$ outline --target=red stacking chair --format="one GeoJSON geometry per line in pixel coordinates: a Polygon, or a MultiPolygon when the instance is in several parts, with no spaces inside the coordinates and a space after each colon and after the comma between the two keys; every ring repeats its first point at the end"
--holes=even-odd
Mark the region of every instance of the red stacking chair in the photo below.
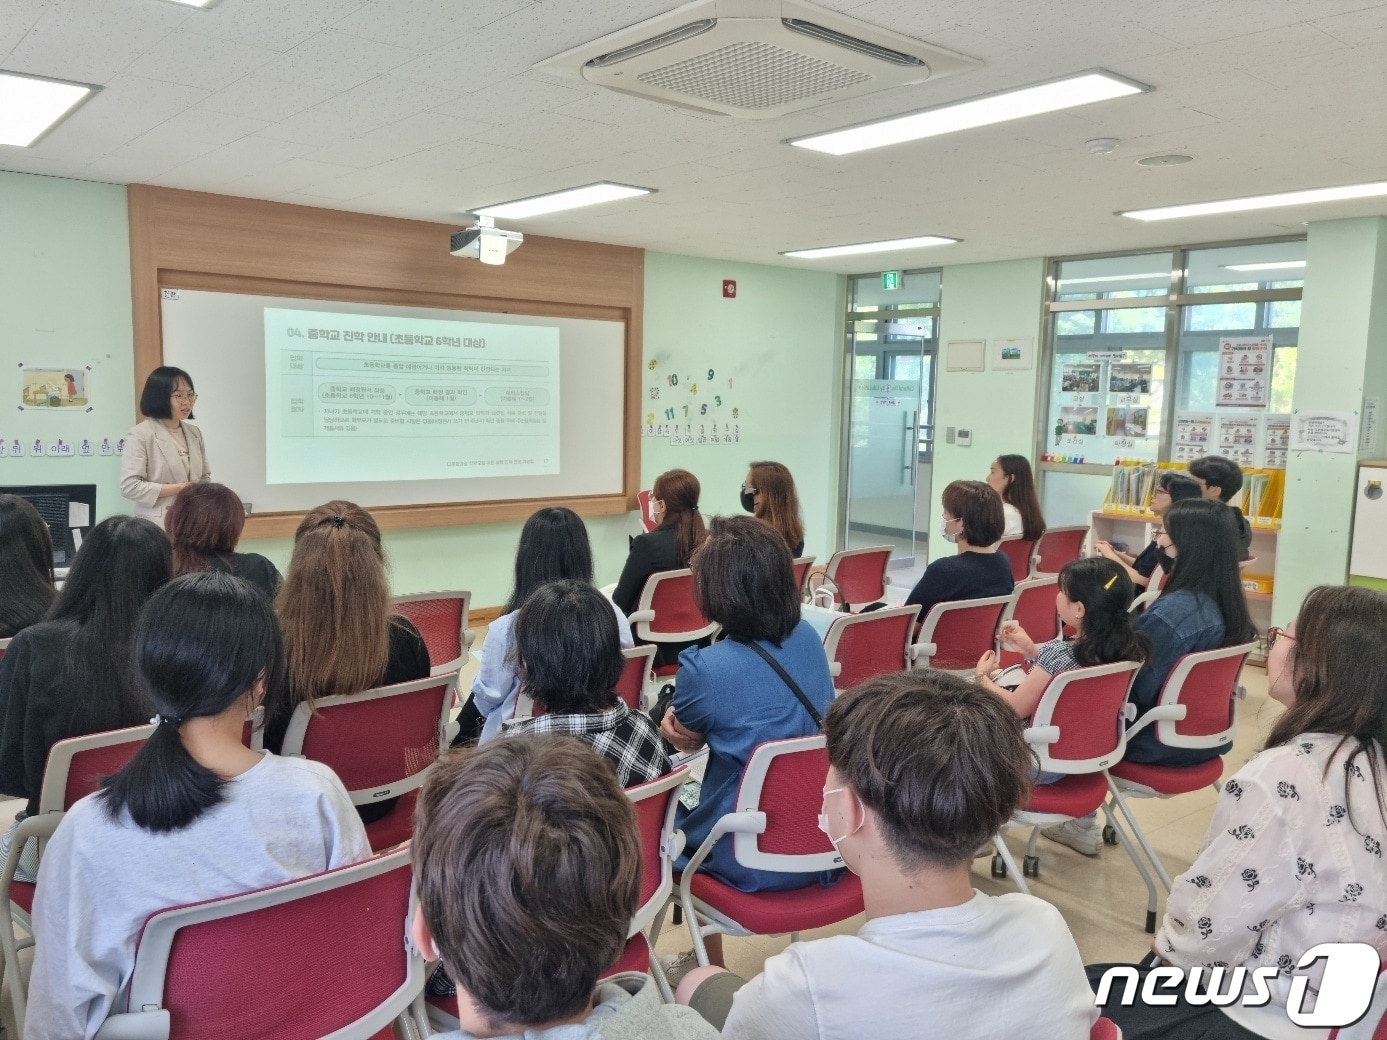
{"type": "MultiPolygon", "coordinates": [[[[1056,595],[1058,591],[1058,575],[1041,575],[1016,584],[1010,604],[1002,614],[1002,622],[1016,620],[1037,645],[1060,636],[1060,623],[1056,606],[1056,595]]],[[[1021,663],[1024,655],[1001,646],[999,641],[998,652],[1000,666],[1007,667],[1021,663]]]]}
{"type": "MultiPolygon", "coordinates": [[[[1146,726],[1155,725],[1158,742],[1176,748],[1211,749],[1231,743],[1236,729],[1234,708],[1239,674],[1249,654],[1257,647],[1256,641],[1183,656],[1175,665],[1162,688],[1159,701],[1126,732],[1127,741],[1146,726]]],[[[1183,767],[1120,761],[1107,770],[1108,806],[1118,809],[1167,892],[1171,891],[1171,879],[1126,804],[1126,797],[1169,797],[1212,786],[1217,790],[1223,767],[1222,757],[1183,767]]],[[[1155,933],[1154,889],[1149,902],[1146,931],[1155,933]]],[[[1106,828],[1103,839],[1111,844],[1113,836],[1106,828]]]]}
{"type": "Polygon", "coordinates": [[[243,894],[161,911],[147,919],[140,937],[129,989],[128,1012],[112,1014],[96,1035],[101,1040],[301,1040],[386,1040],[396,1035],[391,1025],[399,1020],[407,1036],[427,1026],[422,998],[425,982],[425,962],[406,937],[412,909],[410,852],[404,850],[288,883],[243,894]]]}
{"type": "Polygon", "coordinates": [[[441,591],[419,593],[395,597],[392,601],[393,610],[413,622],[422,635],[429,653],[432,676],[460,670],[468,662],[468,652],[475,639],[475,631],[468,628],[468,617],[471,595],[470,591],[441,591]]]}
{"type": "Polygon", "coordinates": [[[916,668],[930,667],[953,672],[972,674],[982,654],[994,649],[1002,615],[1012,600],[1012,595],[936,603],[925,618],[909,654],[916,668]]]}
{"type": "MultiPolygon", "coordinates": [[[[735,859],[747,868],[792,873],[819,872],[843,867],[842,858],[817,825],[828,761],[823,735],[765,742],[756,748],[743,771],[734,811],[719,819],[678,880],[680,902],[690,930],[699,965],[708,965],[704,935],[722,933],[737,936],[791,934],[795,940],[801,930],[826,926],[864,912],[860,879],[847,871],[835,885],[824,887],[816,881],[803,888],[786,891],[744,893],[698,869],[719,841],[731,837],[735,859]]],[[[659,938],[658,919],[651,944],[659,938]]]]}
{"type": "Polygon", "coordinates": [[[372,849],[377,852],[409,840],[412,832],[413,812],[418,792],[444,744],[443,735],[458,677],[455,671],[449,675],[426,678],[349,695],[319,698],[313,707],[301,702],[289,722],[280,754],[298,756],[321,762],[332,768],[347,789],[355,805],[371,804],[393,798],[400,799],[386,817],[365,825],[372,849]]]}
{"type": "Polygon", "coordinates": [[[650,645],[643,645],[623,650],[625,662],[622,674],[614,690],[623,702],[635,710],[642,710],[645,690],[647,685],[653,679],[653,663],[657,647],[650,645]]]}
{"type": "MultiPolygon", "coordinates": [[[[664,911],[673,893],[673,863],[683,848],[683,835],[674,829],[674,819],[680,791],[689,778],[689,766],[681,766],[662,777],[626,790],[635,807],[643,861],[639,905],[631,921],[627,945],[619,958],[602,977],[629,972],[649,972],[655,978],[666,1003],[674,1003],[674,998],[658,959],[653,956],[653,944],[645,932],[664,911]]],[[[456,997],[436,997],[429,995],[425,999],[429,1007],[430,1018],[436,1028],[444,1032],[458,1029],[456,997]]]]}
{"type": "Polygon", "coordinates": [[[35,885],[14,879],[24,845],[32,838],[40,841],[40,856],[45,842],[52,835],[66,812],[75,802],[99,789],[102,778],[116,773],[132,758],[155,728],[152,724],[62,740],[49,751],[38,802],[38,813],[19,823],[0,877],[0,905],[9,906],[9,919],[29,937],[17,942],[13,927],[0,927],[0,979],[8,973],[18,1036],[23,1035],[27,993],[19,970],[18,951],[33,945],[32,909],[35,885]]]}
{"type": "Polygon", "coordinates": [[[1112,1020],[1100,1017],[1092,1026],[1089,1040],[1122,1040],[1123,1035],[1119,1027],[1112,1020]]]}
{"type": "Polygon", "coordinates": [[[1065,564],[1079,558],[1089,529],[1086,525],[1048,528],[1036,544],[1035,554],[1037,558],[1035,569],[1036,574],[1058,573],[1065,564]]]}
{"type": "Polygon", "coordinates": [[[851,611],[853,604],[864,605],[883,600],[887,593],[886,571],[894,548],[891,544],[841,550],[833,554],[827,564],[820,587],[827,588],[832,594],[834,602],[851,611]]]}
{"type": "MultiPolygon", "coordinates": [[[[1021,892],[1030,892],[1022,877],[1039,877],[1039,860],[1035,847],[1042,827],[1084,817],[1102,807],[1108,792],[1104,769],[1119,760],[1125,748],[1125,706],[1133,679],[1140,666],[1138,662],[1119,663],[1074,669],[1051,677],[1032,716],[1032,725],[1025,730],[1026,741],[1036,750],[1040,771],[1068,774],[1052,784],[1036,785],[1029,800],[1014,813],[1008,826],[1028,826],[1032,828],[1021,876],[1016,876],[1015,864],[1001,834],[998,838],[991,870],[994,877],[1012,876],[1021,892]]],[[[1146,872],[1133,853],[1133,861],[1145,878],[1146,872]]],[[[1117,831],[1128,850],[1132,851],[1124,833],[1117,831]]]]}
{"type": "MultiPolygon", "coordinates": [[[[636,638],[646,643],[691,643],[714,635],[720,627],[703,617],[693,599],[691,571],[687,568],[653,573],[646,581],[636,610],[629,617],[636,638]]],[[[658,676],[673,675],[677,670],[677,664],[656,667],[654,674],[658,676]]]]}
{"type": "MultiPolygon", "coordinates": [[[[1366,1012],[1358,1021],[1351,1025],[1331,1029],[1328,1035],[1328,1040],[1387,1040],[1387,980],[1387,963],[1385,963],[1379,975],[1372,999],[1366,1012]]],[[[1306,1036],[1313,1034],[1307,1030],[1306,1036]]]]}
{"type": "Polygon", "coordinates": [[[1032,576],[1036,562],[1034,556],[1036,541],[1017,537],[1003,540],[998,544],[998,550],[1011,561],[1013,581],[1020,582],[1032,576]]]}
{"type": "Polygon", "coordinates": [[[815,561],[815,557],[809,556],[792,559],[796,588],[804,592],[810,571],[815,561]]]}
{"type": "Polygon", "coordinates": [[[824,645],[836,691],[846,690],[875,675],[904,671],[910,667],[910,648],[919,608],[913,605],[907,607],[887,608],[863,614],[846,614],[834,619],[825,637],[824,645]]]}

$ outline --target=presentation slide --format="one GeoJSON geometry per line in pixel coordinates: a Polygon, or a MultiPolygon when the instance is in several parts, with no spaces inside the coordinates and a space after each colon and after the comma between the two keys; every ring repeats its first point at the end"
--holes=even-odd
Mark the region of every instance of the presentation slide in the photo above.
{"type": "Polygon", "coordinates": [[[560,470],[560,337],[558,328],[272,308],[264,308],[265,383],[267,425],[265,471],[268,485],[557,474],[560,470]]]}

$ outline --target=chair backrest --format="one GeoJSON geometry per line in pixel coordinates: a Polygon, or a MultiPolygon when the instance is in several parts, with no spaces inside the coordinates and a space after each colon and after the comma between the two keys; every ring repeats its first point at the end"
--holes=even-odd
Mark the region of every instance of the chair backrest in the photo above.
{"type": "Polygon", "coordinates": [[[734,833],[734,858],[745,867],[782,872],[816,872],[843,867],[842,857],[816,825],[829,763],[823,734],[761,743],[756,747],[743,770],[734,812],[763,812],[767,823],[761,833],[734,833]]]}
{"type": "Polygon", "coordinates": [[[972,672],[981,656],[994,648],[1002,614],[1012,600],[1012,595],[936,603],[925,618],[916,642],[915,658],[918,667],[922,658],[928,659],[923,664],[938,669],[962,672],[972,672]]]}
{"type": "Polygon", "coordinates": [[[1140,666],[1139,662],[1120,662],[1112,664],[1079,668],[1059,673],[1051,677],[1032,716],[1032,723],[1026,734],[1035,748],[1043,771],[1069,773],[1090,773],[1106,769],[1121,758],[1125,747],[1124,707],[1133,681],[1140,666]]]}
{"type": "Polygon", "coordinates": [[[154,725],[143,725],[61,740],[51,747],[46,764],[39,799],[39,814],[65,812],[77,801],[99,789],[102,779],[119,771],[135,754],[154,730],[154,725]]]}
{"type": "Polygon", "coordinates": [[[458,678],[456,672],[352,694],[317,699],[315,711],[301,702],[288,723],[281,754],[300,756],[326,764],[335,771],[357,806],[395,797],[419,788],[437,758],[458,678]]]}
{"type": "Polygon", "coordinates": [[[1162,590],[1169,577],[1162,566],[1158,564],[1152,572],[1148,580],[1147,590],[1158,592],[1162,590]]]}
{"type": "Polygon", "coordinates": [[[863,614],[844,614],[834,619],[825,637],[824,644],[836,690],[846,690],[875,675],[904,671],[909,667],[909,651],[919,610],[917,605],[895,608],[887,608],[863,614]]]}
{"type": "Polygon", "coordinates": [[[1157,706],[1180,705],[1185,708],[1184,718],[1177,720],[1160,720],[1155,725],[1157,741],[1168,746],[1205,749],[1219,747],[1233,741],[1235,727],[1234,704],[1238,676],[1248,656],[1258,645],[1254,642],[1185,655],[1178,660],[1163,685],[1157,706]]]}
{"type": "Polygon", "coordinates": [[[809,573],[815,561],[815,556],[794,558],[792,562],[796,588],[804,591],[809,573]]]}
{"type": "MultiPolygon", "coordinates": [[[[141,934],[130,984],[129,1013],[107,1019],[108,1027],[138,1026],[167,1016],[169,1038],[195,1040],[295,1040],[370,1037],[384,1029],[423,992],[425,962],[406,941],[411,905],[410,850],[406,849],[272,888],[159,912],[148,919],[141,934]]],[[[146,1035],[123,1030],[115,1035],[146,1035]]]]}
{"type": "Polygon", "coordinates": [[[638,494],[639,511],[644,532],[648,533],[656,529],[658,525],[652,515],[651,506],[653,494],[651,490],[642,490],[638,494]]]}
{"type": "Polygon", "coordinates": [[[643,694],[652,674],[653,664],[657,649],[654,645],[643,645],[623,650],[624,667],[615,689],[621,700],[634,710],[641,710],[643,694]]]}
{"type": "Polygon", "coordinates": [[[891,544],[841,550],[833,554],[826,567],[825,579],[833,584],[834,601],[849,604],[867,604],[883,599],[887,591],[886,571],[894,548],[891,544]]]}
{"type": "Polygon", "coordinates": [[[719,626],[703,617],[694,601],[691,571],[686,568],[654,573],[647,578],[638,606],[638,611],[654,611],[654,621],[637,621],[636,636],[645,642],[692,642],[713,635],[719,626]]]}
{"type": "Polygon", "coordinates": [[[1017,582],[1023,581],[1031,575],[1036,541],[1019,537],[1001,540],[997,549],[1011,561],[1013,580],[1017,582]]]}
{"type": "Polygon", "coordinates": [[[664,776],[627,789],[627,795],[635,807],[642,854],[642,876],[639,905],[628,932],[628,938],[645,929],[664,909],[673,891],[673,863],[677,855],[674,822],[679,793],[689,776],[689,765],[682,765],[664,776]]]}
{"type": "Polygon", "coordinates": [[[1089,529],[1086,525],[1048,528],[1037,542],[1035,554],[1038,558],[1036,573],[1058,573],[1065,564],[1079,558],[1089,529]]]}
{"type": "Polygon", "coordinates": [[[413,622],[423,638],[429,653],[432,675],[438,675],[458,670],[468,662],[468,650],[475,636],[468,628],[468,617],[471,595],[470,591],[451,590],[411,594],[395,597],[392,602],[393,610],[413,622]]]}
{"type": "Polygon", "coordinates": [[[1114,1021],[1101,1017],[1092,1024],[1089,1040],[1122,1040],[1123,1036],[1121,1030],[1114,1021]]]}
{"type": "MultiPolygon", "coordinates": [[[[1057,575],[1041,575],[1015,584],[1010,603],[1002,615],[1002,621],[1016,620],[1036,644],[1057,638],[1060,633],[1060,622],[1056,607],[1056,596],[1059,580],[1057,575]]],[[[1002,647],[999,640],[998,654],[1001,665],[1007,667],[1022,662],[1024,654],[1002,647]]]]}

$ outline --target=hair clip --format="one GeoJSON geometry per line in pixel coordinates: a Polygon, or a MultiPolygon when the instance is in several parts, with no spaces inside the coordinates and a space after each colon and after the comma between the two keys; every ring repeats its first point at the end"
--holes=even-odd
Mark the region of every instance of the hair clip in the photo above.
{"type": "Polygon", "coordinates": [[[184,721],[181,717],[170,715],[164,715],[156,713],[150,720],[150,724],[157,726],[168,724],[176,728],[184,721]]]}
{"type": "Polygon", "coordinates": [[[1110,590],[1115,582],[1118,575],[1114,574],[1108,581],[1104,586],[1104,590],[1110,590]]]}
{"type": "Polygon", "coordinates": [[[346,525],[346,521],[344,517],[340,515],[334,515],[331,519],[333,526],[337,528],[340,528],[346,525]]]}

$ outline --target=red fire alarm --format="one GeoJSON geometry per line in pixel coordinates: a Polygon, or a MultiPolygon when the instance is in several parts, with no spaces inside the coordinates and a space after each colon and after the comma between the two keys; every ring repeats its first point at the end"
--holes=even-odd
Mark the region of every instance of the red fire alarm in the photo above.
{"type": "Polygon", "coordinates": [[[722,283],[722,294],[724,298],[736,298],[737,294],[737,284],[735,280],[729,280],[725,279],[722,283]]]}

